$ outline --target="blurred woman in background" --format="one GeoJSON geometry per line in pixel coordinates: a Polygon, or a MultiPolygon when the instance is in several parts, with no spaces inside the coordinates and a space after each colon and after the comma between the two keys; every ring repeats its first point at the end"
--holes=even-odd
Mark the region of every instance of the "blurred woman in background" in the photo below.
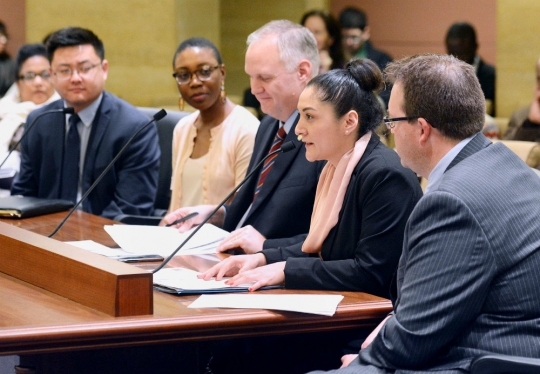
{"type": "Polygon", "coordinates": [[[313,10],[304,14],[301,20],[301,24],[312,32],[317,42],[317,46],[319,51],[320,63],[319,73],[323,73],[329,70],[344,67],[344,59],[342,50],[341,33],[339,25],[335,18],[328,12],[321,10],[313,10]]]}
{"type": "MultiPolygon", "coordinates": [[[[55,91],[50,78],[50,65],[46,48],[43,44],[29,44],[21,47],[17,54],[15,62],[14,87],[10,90],[13,94],[7,95],[0,100],[0,156],[2,161],[11,147],[17,142],[21,135],[28,114],[35,109],[61,98],[55,91]]],[[[2,168],[10,168],[18,170],[19,166],[19,157],[18,152],[14,152],[2,168]]]]}
{"type": "Polygon", "coordinates": [[[10,56],[7,52],[6,47],[7,49],[8,37],[7,30],[4,23],[0,21],[0,98],[4,96],[14,81],[14,63],[10,56]]]}

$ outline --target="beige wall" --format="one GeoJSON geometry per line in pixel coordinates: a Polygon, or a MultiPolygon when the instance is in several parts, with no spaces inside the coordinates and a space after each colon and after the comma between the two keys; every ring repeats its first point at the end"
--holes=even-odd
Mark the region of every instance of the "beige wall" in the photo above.
{"type": "Polygon", "coordinates": [[[540,2],[536,0],[497,0],[497,98],[498,116],[508,117],[516,109],[529,104],[532,99],[534,85],[536,80],[535,71],[536,62],[540,56],[540,22],[538,21],[540,13],[540,2]]]}
{"type": "Polygon", "coordinates": [[[244,71],[244,58],[246,47],[246,39],[249,34],[269,21],[279,19],[287,19],[294,22],[299,22],[302,16],[306,11],[316,8],[328,9],[328,0],[307,0],[303,1],[293,0],[252,0],[222,0],[221,5],[221,28],[222,32],[221,45],[221,50],[227,70],[226,89],[228,93],[239,97],[249,85],[249,80],[244,71]]]}
{"type": "Polygon", "coordinates": [[[270,7],[267,0],[162,0],[158,1],[138,0],[94,0],[90,1],[70,0],[0,0],[1,18],[8,23],[12,36],[10,48],[13,52],[25,41],[21,31],[26,20],[26,41],[39,42],[46,34],[61,27],[75,25],[91,28],[104,40],[107,58],[110,62],[111,70],[106,89],[137,105],[154,106],[175,106],[178,95],[176,86],[171,76],[171,62],[174,51],[181,41],[191,36],[203,36],[209,38],[221,49],[227,68],[226,88],[230,95],[239,97],[250,84],[243,70],[246,38],[248,34],[270,20],[283,18],[298,22],[304,12],[314,8],[329,8],[335,15],[346,5],[360,5],[369,14],[374,43],[395,57],[422,52],[444,52],[443,39],[448,25],[457,20],[471,21],[477,28],[480,41],[480,54],[489,62],[496,63],[498,73],[497,92],[498,116],[508,116],[514,109],[527,104],[531,99],[534,82],[534,65],[540,54],[540,24],[537,20],[540,9],[540,2],[536,0],[361,0],[273,0],[270,7]]]}
{"type": "Polygon", "coordinates": [[[70,26],[79,26],[92,29],[105,43],[106,57],[110,64],[110,71],[106,89],[112,92],[135,105],[148,106],[176,106],[178,94],[175,82],[171,76],[172,70],[171,65],[174,52],[180,41],[188,37],[196,35],[207,37],[219,44],[220,29],[219,24],[220,0],[161,0],[157,1],[135,0],[101,0],[83,1],[63,0],[26,0],[27,42],[38,42],[47,34],[59,28],[70,26]],[[201,14],[204,14],[204,25],[201,24],[201,14]]]}
{"type": "Polygon", "coordinates": [[[136,0],[95,0],[86,2],[69,0],[26,0],[27,42],[37,42],[50,32],[63,27],[75,25],[92,29],[105,43],[106,57],[110,63],[110,71],[106,89],[136,105],[172,107],[176,105],[178,94],[172,75],[171,65],[173,54],[179,43],[189,37],[200,36],[208,38],[220,48],[227,67],[226,89],[230,96],[240,98],[244,89],[249,86],[249,81],[243,70],[246,37],[253,31],[272,19],[288,19],[297,23],[305,11],[314,8],[328,8],[328,0],[306,0],[302,1],[276,0],[269,7],[267,0],[162,0],[158,1],[136,0]]]}

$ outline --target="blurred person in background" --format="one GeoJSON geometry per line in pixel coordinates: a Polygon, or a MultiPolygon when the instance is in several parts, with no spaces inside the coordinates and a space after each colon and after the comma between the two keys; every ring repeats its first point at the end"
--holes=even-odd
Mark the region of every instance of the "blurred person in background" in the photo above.
{"type": "MultiPolygon", "coordinates": [[[[392,61],[392,58],[384,52],[373,47],[372,43],[370,42],[371,32],[365,12],[355,7],[348,7],[343,10],[339,17],[339,21],[341,29],[343,49],[346,61],[359,58],[367,58],[375,62],[381,71],[385,70],[386,65],[392,61]]],[[[391,86],[387,82],[379,94],[387,108],[391,90],[391,86]]]]}
{"type": "Polygon", "coordinates": [[[505,139],[512,140],[533,141],[537,142],[540,141],[540,58],[536,64],[536,82],[533,94],[533,98],[530,105],[519,109],[512,113],[507,131],[505,135],[505,139]]]}
{"type": "Polygon", "coordinates": [[[320,62],[319,73],[321,74],[329,70],[344,67],[344,59],[341,40],[341,31],[337,20],[328,12],[321,10],[313,10],[304,14],[301,20],[301,24],[312,32],[317,42],[317,46],[319,53],[320,62]]]}
{"type": "MultiPolygon", "coordinates": [[[[0,162],[20,138],[28,114],[35,109],[47,104],[60,98],[53,88],[50,75],[50,65],[46,48],[43,44],[29,44],[21,47],[16,55],[14,76],[16,80],[12,91],[14,95],[7,95],[0,100],[0,162]]],[[[18,151],[14,151],[3,167],[18,170],[20,160],[18,151]]],[[[1,185],[6,189],[10,186],[1,185]]]]}
{"type": "Polygon", "coordinates": [[[447,33],[445,41],[446,45],[447,53],[452,55],[463,61],[468,63],[474,67],[487,103],[487,113],[491,115],[495,115],[495,85],[496,73],[494,67],[484,62],[477,53],[479,47],[475,30],[471,24],[464,22],[457,22],[452,24],[447,33]]]}
{"type": "Polygon", "coordinates": [[[14,81],[14,74],[15,68],[13,60],[7,52],[6,49],[9,39],[6,27],[4,23],[0,20],[0,97],[4,96],[14,81]]]}

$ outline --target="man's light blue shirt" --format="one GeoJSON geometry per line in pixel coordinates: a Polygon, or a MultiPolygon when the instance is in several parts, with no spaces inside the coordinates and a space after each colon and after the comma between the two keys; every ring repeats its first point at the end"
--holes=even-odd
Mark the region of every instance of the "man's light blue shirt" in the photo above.
{"type": "Polygon", "coordinates": [[[428,194],[431,191],[436,190],[441,182],[444,173],[448,167],[454,159],[461,151],[472,139],[476,134],[475,134],[463,140],[453,147],[437,164],[430,174],[428,178],[428,184],[424,192],[424,195],[428,194]]]}

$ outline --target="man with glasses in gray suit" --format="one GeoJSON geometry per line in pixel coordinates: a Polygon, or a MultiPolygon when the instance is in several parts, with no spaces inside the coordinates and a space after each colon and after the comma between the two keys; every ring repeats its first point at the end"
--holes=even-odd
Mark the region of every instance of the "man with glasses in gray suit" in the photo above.
{"type": "Polygon", "coordinates": [[[484,97],[472,66],[448,55],[423,55],[408,58],[389,64],[385,72],[393,85],[386,124],[394,135],[396,147],[403,164],[428,180],[427,190],[412,213],[405,229],[404,246],[397,273],[397,297],[392,314],[368,337],[358,355],[347,355],[342,358],[343,366],[334,373],[468,373],[473,358],[490,353],[529,357],[540,357],[540,244],[540,178],[502,143],[492,144],[482,133],[485,106],[484,97]]]}

